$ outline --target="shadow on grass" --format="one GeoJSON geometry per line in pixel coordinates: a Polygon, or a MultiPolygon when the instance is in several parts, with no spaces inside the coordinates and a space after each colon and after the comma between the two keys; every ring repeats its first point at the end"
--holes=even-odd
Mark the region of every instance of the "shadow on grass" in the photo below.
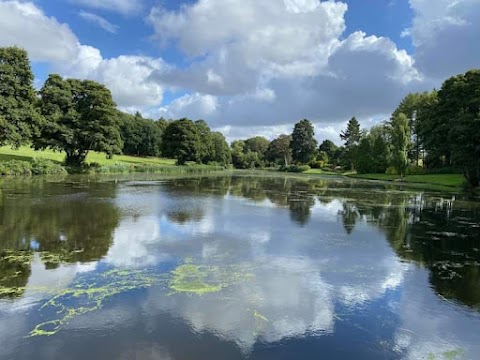
{"type": "MultiPolygon", "coordinates": [[[[0,161],[8,161],[15,160],[22,161],[33,162],[34,158],[27,156],[16,155],[6,154],[0,154],[0,161]]],[[[64,163],[62,161],[54,160],[49,160],[54,163],[60,164],[64,163]]]]}

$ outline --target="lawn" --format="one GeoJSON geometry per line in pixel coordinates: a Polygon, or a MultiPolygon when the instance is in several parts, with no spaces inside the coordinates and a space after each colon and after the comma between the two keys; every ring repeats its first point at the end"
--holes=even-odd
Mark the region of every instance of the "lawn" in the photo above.
{"type": "Polygon", "coordinates": [[[317,175],[339,175],[338,173],[331,171],[327,171],[320,169],[311,169],[304,172],[303,172],[304,174],[317,175]]]}
{"type": "Polygon", "coordinates": [[[350,175],[351,177],[365,179],[376,180],[391,181],[411,183],[419,183],[439,185],[453,187],[460,187],[464,184],[464,179],[463,175],[459,174],[437,174],[415,175],[407,175],[404,179],[400,179],[398,175],[376,174],[363,174],[359,175],[350,175]]]}
{"type": "MultiPolygon", "coordinates": [[[[55,152],[51,150],[36,151],[26,146],[21,146],[18,150],[14,150],[7,146],[0,147],[0,161],[18,160],[31,161],[35,158],[41,158],[60,163],[65,159],[65,152],[55,152]]],[[[97,163],[101,165],[114,165],[120,163],[138,164],[159,165],[175,165],[175,160],[171,159],[157,158],[153,157],[149,158],[120,155],[115,156],[111,159],[107,159],[105,153],[90,152],[86,160],[87,163],[97,163]]]]}

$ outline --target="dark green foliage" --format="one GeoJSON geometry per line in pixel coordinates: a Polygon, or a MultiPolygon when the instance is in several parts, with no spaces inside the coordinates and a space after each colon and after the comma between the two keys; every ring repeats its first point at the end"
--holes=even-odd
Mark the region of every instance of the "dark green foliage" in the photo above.
{"type": "Polygon", "coordinates": [[[312,123],[309,120],[305,119],[297,123],[294,128],[292,135],[291,147],[292,151],[292,157],[294,162],[304,164],[308,163],[315,158],[317,146],[317,142],[314,137],[314,128],[312,123]]]}
{"type": "Polygon", "coordinates": [[[281,170],[286,172],[299,173],[305,172],[311,169],[312,168],[308,165],[289,165],[291,166],[282,167],[282,169],[281,170]]]}
{"type": "Polygon", "coordinates": [[[151,156],[153,157],[161,155],[161,148],[163,131],[161,126],[156,122],[150,119],[145,119],[140,116],[135,116],[118,111],[118,115],[120,128],[121,137],[123,142],[123,154],[138,156],[151,156]]]}
{"type": "Polygon", "coordinates": [[[171,121],[168,125],[163,135],[163,143],[162,152],[164,156],[176,159],[178,164],[179,165],[183,165],[188,161],[198,161],[199,136],[198,129],[192,120],[184,118],[179,120],[171,121]]]}
{"type": "Polygon", "coordinates": [[[436,107],[435,115],[436,121],[444,124],[448,124],[448,151],[451,156],[451,163],[463,169],[464,174],[466,179],[471,186],[476,187],[480,186],[480,70],[471,70],[464,74],[453,77],[449,79],[443,84],[441,89],[438,93],[438,104],[436,107]]]}
{"type": "Polygon", "coordinates": [[[321,145],[319,147],[319,152],[324,152],[327,154],[328,158],[328,162],[335,166],[337,166],[339,162],[341,153],[341,151],[339,151],[339,147],[332,142],[332,141],[327,139],[323,141],[321,145]]]}
{"type": "Polygon", "coordinates": [[[30,65],[27,52],[25,50],[15,47],[7,47],[5,48],[0,48],[0,146],[6,145],[10,145],[15,148],[27,143],[31,140],[32,136],[37,135],[41,121],[41,117],[35,108],[35,104],[37,100],[33,84],[34,77],[30,65]]]}
{"type": "Polygon", "coordinates": [[[345,150],[342,155],[344,163],[353,170],[355,161],[357,148],[362,137],[362,132],[360,128],[360,125],[357,119],[354,117],[349,120],[347,125],[347,129],[341,132],[340,136],[341,140],[345,142],[345,150]]]}
{"type": "Polygon", "coordinates": [[[291,145],[292,137],[289,135],[282,134],[271,142],[268,147],[266,155],[266,158],[268,162],[278,165],[282,164],[286,166],[292,161],[292,153],[290,145],[291,145]]]}
{"type": "Polygon", "coordinates": [[[45,119],[45,123],[42,128],[40,136],[34,138],[34,148],[39,149],[50,148],[54,150],[62,150],[66,152],[66,161],[68,165],[78,166],[83,164],[89,151],[104,152],[109,155],[121,153],[122,142],[118,128],[117,112],[110,91],[104,86],[93,81],[72,79],[63,80],[59,75],[50,75],[40,92],[41,96],[41,103],[40,110],[45,119]]]}
{"type": "Polygon", "coordinates": [[[211,135],[211,139],[213,146],[213,156],[210,162],[216,163],[223,166],[228,166],[232,161],[232,157],[230,149],[226,140],[222,133],[218,132],[212,132],[211,135]]]}
{"type": "Polygon", "coordinates": [[[270,143],[266,138],[258,136],[251,138],[245,140],[245,152],[254,152],[258,153],[259,157],[264,158],[265,158],[266,153],[270,143]]]}
{"type": "Polygon", "coordinates": [[[205,164],[213,161],[214,155],[214,146],[210,128],[204,120],[199,120],[195,122],[195,126],[197,127],[198,141],[196,152],[196,162],[200,164],[205,163],[205,164]]]}

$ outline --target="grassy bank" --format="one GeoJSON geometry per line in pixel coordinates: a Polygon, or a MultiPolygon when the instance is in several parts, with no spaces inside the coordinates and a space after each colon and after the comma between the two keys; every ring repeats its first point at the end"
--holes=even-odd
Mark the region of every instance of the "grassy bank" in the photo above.
{"type": "Polygon", "coordinates": [[[390,181],[402,183],[409,183],[426,184],[437,185],[455,188],[461,188],[464,183],[464,179],[463,175],[459,174],[437,174],[415,175],[406,175],[402,180],[398,175],[376,174],[361,174],[359,175],[349,175],[349,177],[372,180],[390,181]]]}
{"type": "MultiPolygon", "coordinates": [[[[65,152],[55,152],[51,150],[36,151],[26,146],[21,147],[17,150],[14,150],[6,146],[4,147],[0,147],[0,161],[7,161],[14,160],[27,161],[31,162],[36,158],[49,160],[58,163],[62,163],[65,158],[65,152]]],[[[101,165],[115,165],[119,163],[132,164],[167,165],[174,166],[176,161],[172,159],[156,158],[147,158],[121,155],[115,156],[111,159],[107,159],[105,154],[103,153],[90,152],[87,157],[86,162],[88,164],[95,163],[101,165]]]]}
{"type": "MultiPolygon", "coordinates": [[[[86,159],[87,169],[88,173],[110,174],[121,173],[121,174],[138,172],[143,173],[196,173],[222,170],[222,167],[206,165],[189,164],[185,166],[175,166],[175,159],[169,159],[152,157],[148,158],[122,155],[115,156],[111,159],[107,159],[105,154],[102,153],[90,152],[86,159]]],[[[13,151],[10,147],[0,147],[0,175],[24,176],[25,175],[43,175],[58,174],[62,172],[66,172],[62,165],[65,158],[65,153],[61,152],[56,152],[49,150],[37,151],[25,146],[13,151]]],[[[76,168],[68,170],[75,172],[76,168]]]]}

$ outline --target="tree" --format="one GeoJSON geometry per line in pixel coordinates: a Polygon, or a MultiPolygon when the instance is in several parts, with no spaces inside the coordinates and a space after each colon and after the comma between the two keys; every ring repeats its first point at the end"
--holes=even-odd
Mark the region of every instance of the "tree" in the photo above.
{"type": "Polygon", "coordinates": [[[445,81],[438,93],[438,102],[435,113],[436,121],[445,124],[443,127],[448,129],[448,150],[451,155],[451,160],[454,165],[460,167],[463,171],[465,177],[469,184],[474,187],[480,187],[480,70],[471,70],[463,74],[452,77],[445,81]]]}
{"type": "Polygon", "coordinates": [[[5,47],[0,49],[0,146],[6,145],[10,145],[15,148],[30,141],[33,135],[38,134],[41,117],[34,107],[37,101],[33,83],[34,77],[29,62],[28,53],[24,50],[17,47],[5,47]]]}
{"type": "Polygon", "coordinates": [[[40,92],[41,98],[40,110],[45,119],[45,123],[39,136],[34,139],[34,148],[39,149],[50,148],[54,150],[62,150],[66,152],[66,164],[78,166],[83,164],[89,151],[104,152],[108,155],[119,154],[123,146],[118,127],[118,120],[114,102],[110,92],[105,86],[90,80],[64,79],[58,75],[50,75],[40,92]]]}
{"type": "Polygon", "coordinates": [[[349,121],[347,125],[347,129],[341,132],[340,136],[341,140],[345,142],[345,147],[350,148],[354,146],[359,144],[360,140],[361,140],[362,134],[358,120],[354,117],[349,120],[349,121]]]}
{"type": "Polygon", "coordinates": [[[207,163],[213,160],[214,154],[214,145],[211,136],[211,131],[207,123],[203,120],[199,120],[194,123],[197,128],[198,137],[197,152],[197,160],[196,158],[197,163],[207,163]]]}
{"type": "Polygon", "coordinates": [[[352,170],[354,169],[354,162],[356,149],[360,141],[362,136],[362,132],[360,128],[360,125],[357,119],[354,117],[349,120],[347,125],[347,129],[341,132],[340,136],[341,140],[345,142],[345,152],[344,156],[347,163],[352,170]]]}
{"type": "Polygon", "coordinates": [[[317,146],[317,142],[314,137],[314,128],[312,123],[309,120],[305,119],[297,123],[294,128],[292,135],[291,147],[292,151],[292,157],[294,162],[301,163],[307,163],[311,161],[315,157],[316,153],[317,146]]]}
{"type": "Polygon", "coordinates": [[[236,140],[231,143],[231,145],[232,163],[235,168],[239,169],[243,169],[247,167],[245,163],[245,154],[244,150],[245,146],[245,141],[241,140],[236,140]]]}
{"type": "Polygon", "coordinates": [[[425,136],[422,136],[422,125],[427,125],[424,123],[429,121],[431,106],[436,103],[437,93],[435,90],[431,92],[413,93],[407,95],[402,101],[393,113],[392,118],[402,113],[403,113],[407,116],[412,135],[412,145],[409,154],[409,159],[416,162],[417,166],[420,165],[421,156],[424,149],[425,136]]]}
{"type": "Polygon", "coordinates": [[[405,114],[401,113],[392,118],[390,125],[391,125],[391,133],[392,155],[392,164],[400,175],[403,177],[405,175],[408,162],[408,151],[410,143],[410,131],[408,119],[405,114]]]}
{"type": "Polygon", "coordinates": [[[337,165],[339,160],[338,155],[339,155],[338,150],[338,146],[333,143],[332,141],[327,139],[323,141],[321,145],[319,147],[319,152],[325,152],[327,155],[330,163],[334,164],[332,165],[337,165]]]}
{"type": "Polygon", "coordinates": [[[198,150],[199,136],[197,126],[189,119],[184,118],[179,120],[171,121],[166,128],[162,138],[163,142],[162,151],[163,155],[167,157],[175,158],[178,165],[183,165],[188,161],[195,161],[199,158],[197,154],[198,150]]]}
{"type": "Polygon", "coordinates": [[[122,152],[127,155],[146,156],[161,156],[161,143],[163,132],[156,122],[150,119],[145,119],[140,116],[132,115],[119,111],[118,113],[119,122],[121,137],[124,144],[122,152]]]}
{"type": "Polygon", "coordinates": [[[283,134],[271,142],[268,147],[266,155],[267,160],[273,163],[278,164],[282,164],[286,166],[292,161],[292,152],[290,146],[292,140],[292,136],[283,134]]]}
{"type": "Polygon", "coordinates": [[[224,166],[226,166],[232,162],[232,157],[229,146],[222,133],[218,132],[212,132],[211,135],[211,140],[213,144],[213,156],[212,161],[213,161],[224,166]]]}

